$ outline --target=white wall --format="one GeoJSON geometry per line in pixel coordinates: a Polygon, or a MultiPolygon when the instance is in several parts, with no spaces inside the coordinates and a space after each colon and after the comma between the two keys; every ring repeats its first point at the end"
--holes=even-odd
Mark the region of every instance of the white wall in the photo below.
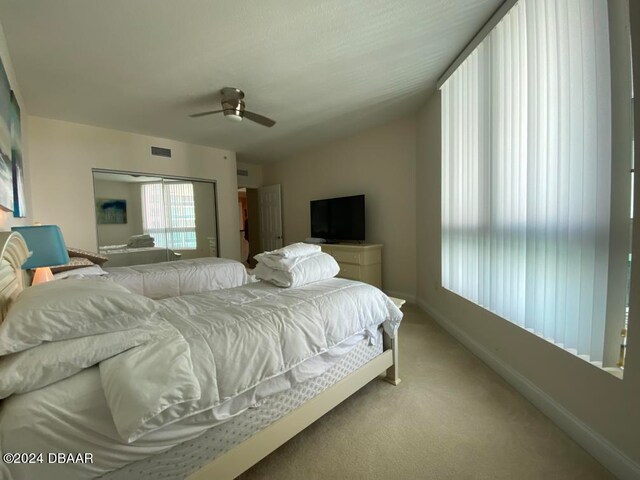
{"type": "MultiPolygon", "coordinates": [[[[545,413],[553,415],[564,410],[568,415],[563,414],[554,419],[559,422],[567,421],[566,428],[585,445],[588,439],[596,439],[596,447],[611,458],[617,454],[602,447],[609,442],[635,462],[640,462],[640,416],[638,412],[640,395],[640,368],[639,345],[630,342],[624,380],[619,379],[550,343],[458,296],[439,287],[441,266],[440,261],[440,196],[441,192],[440,145],[440,94],[435,94],[420,112],[418,118],[417,180],[418,292],[419,302],[462,340],[475,347],[498,370],[502,369],[538,395],[555,408],[545,413]],[[587,427],[581,440],[575,428],[580,422],[587,427]],[[578,423],[571,423],[570,418],[578,419],[578,423]]],[[[635,238],[635,244],[640,243],[640,238],[635,238]]],[[[638,319],[636,314],[631,322],[638,319]]]]}
{"type": "Polygon", "coordinates": [[[285,243],[300,241],[310,236],[309,201],[317,199],[362,194],[366,194],[366,241],[370,243],[383,243],[383,290],[414,300],[416,291],[416,244],[415,199],[416,119],[412,116],[321,147],[263,167],[263,181],[265,185],[282,184],[283,216],[283,232],[285,243]]]}
{"type": "Polygon", "coordinates": [[[238,161],[237,166],[237,170],[246,170],[249,174],[245,176],[237,175],[238,187],[257,188],[263,186],[263,169],[262,165],[243,163],[238,161]]]}
{"type": "Polygon", "coordinates": [[[9,230],[12,226],[23,225],[27,225],[32,223],[32,217],[33,208],[31,200],[30,175],[31,169],[29,158],[29,151],[27,143],[28,130],[27,113],[17,80],[14,71],[3,30],[0,24],[0,56],[12,89],[13,89],[21,109],[21,118],[23,159],[23,163],[25,179],[25,192],[27,204],[27,217],[23,219],[14,218],[12,213],[0,211],[0,229],[5,230],[9,230]]]}
{"type": "Polygon", "coordinates": [[[219,250],[222,257],[240,259],[238,236],[236,163],[234,152],[158,138],[38,117],[29,116],[27,141],[29,148],[29,161],[31,169],[31,182],[34,219],[41,222],[60,225],[68,245],[96,251],[97,244],[93,194],[92,168],[97,168],[197,178],[217,181],[220,239],[219,250]],[[172,149],[172,158],[157,157],[150,154],[151,145],[172,149]]]}

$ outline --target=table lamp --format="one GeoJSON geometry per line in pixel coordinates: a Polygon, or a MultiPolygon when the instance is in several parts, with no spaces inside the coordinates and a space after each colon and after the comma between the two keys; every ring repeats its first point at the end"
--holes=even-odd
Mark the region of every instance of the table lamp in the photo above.
{"type": "Polygon", "coordinates": [[[69,257],[63,237],[60,228],[55,225],[41,225],[39,226],[25,226],[13,227],[12,231],[20,233],[23,237],[29,250],[32,254],[21,267],[24,269],[36,269],[32,284],[34,285],[53,280],[53,273],[49,267],[69,263],[69,257]]]}

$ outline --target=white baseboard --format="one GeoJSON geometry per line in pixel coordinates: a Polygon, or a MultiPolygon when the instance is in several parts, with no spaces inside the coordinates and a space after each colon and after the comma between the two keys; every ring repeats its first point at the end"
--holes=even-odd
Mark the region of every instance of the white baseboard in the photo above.
{"type": "Polygon", "coordinates": [[[393,297],[400,298],[405,300],[409,303],[416,303],[416,295],[414,294],[410,294],[406,292],[394,291],[385,289],[384,292],[386,294],[393,297]]]}
{"type": "Polygon", "coordinates": [[[562,429],[617,477],[624,480],[640,479],[640,466],[616,447],[607,439],[587,425],[520,373],[495,355],[422,299],[417,299],[417,304],[448,332],[497,373],[562,429]]]}

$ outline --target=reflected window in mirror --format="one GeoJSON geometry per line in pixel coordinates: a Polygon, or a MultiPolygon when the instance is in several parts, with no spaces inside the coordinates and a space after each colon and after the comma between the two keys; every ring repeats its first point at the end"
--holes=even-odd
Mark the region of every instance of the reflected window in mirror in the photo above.
{"type": "Polygon", "coordinates": [[[101,253],[109,257],[106,267],[135,265],[204,257],[219,256],[218,248],[216,189],[215,181],[166,177],[143,174],[94,170],[94,184],[98,248],[101,253]]]}

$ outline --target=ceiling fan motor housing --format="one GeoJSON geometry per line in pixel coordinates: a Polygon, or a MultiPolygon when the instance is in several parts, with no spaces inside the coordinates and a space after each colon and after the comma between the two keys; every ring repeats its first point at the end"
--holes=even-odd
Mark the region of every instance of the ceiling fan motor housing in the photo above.
{"type": "Polygon", "coordinates": [[[226,99],[222,101],[223,114],[226,118],[231,121],[236,122],[241,122],[245,108],[245,104],[243,100],[239,99],[226,99]]]}

